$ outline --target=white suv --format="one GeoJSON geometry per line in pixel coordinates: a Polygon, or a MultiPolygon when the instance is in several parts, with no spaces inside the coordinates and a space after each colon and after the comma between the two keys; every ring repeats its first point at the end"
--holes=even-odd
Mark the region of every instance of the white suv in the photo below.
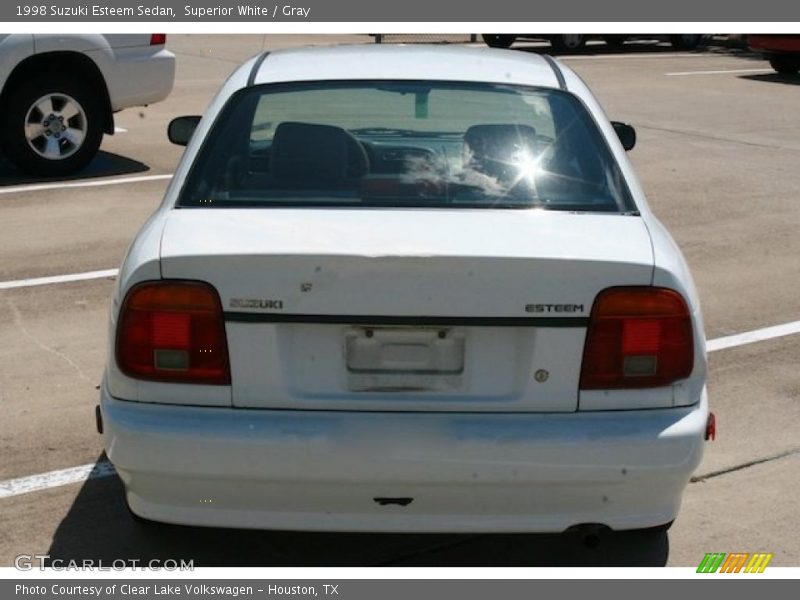
{"type": "Polygon", "coordinates": [[[166,36],[162,34],[69,35],[51,34],[0,34],[0,146],[5,156],[23,170],[37,175],[58,176],[78,171],[92,159],[99,147],[104,133],[114,134],[113,113],[125,108],[158,102],[169,95],[174,82],[175,56],[164,48],[166,36]]]}

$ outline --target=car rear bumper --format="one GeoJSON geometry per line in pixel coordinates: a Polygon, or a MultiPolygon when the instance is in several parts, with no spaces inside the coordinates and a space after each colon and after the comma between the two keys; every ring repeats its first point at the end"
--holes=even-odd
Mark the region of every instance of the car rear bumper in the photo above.
{"type": "Polygon", "coordinates": [[[663,525],[675,519],[685,486],[701,458],[708,409],[705,396],[694,406],[669,409],[558,414],[377,413],[361,412],[261,410],[173,406],[122,401],[111,398],[104,386],[101,399],[107,454],[124,482],[130,508],[144,518],[178,524],[252,528],[344,531],[467,532],[557,532],[579,524],[603,524],[617,530],[663,525]],[[411,503],[382,505],[374,499],[411,499],[411,503]]]}

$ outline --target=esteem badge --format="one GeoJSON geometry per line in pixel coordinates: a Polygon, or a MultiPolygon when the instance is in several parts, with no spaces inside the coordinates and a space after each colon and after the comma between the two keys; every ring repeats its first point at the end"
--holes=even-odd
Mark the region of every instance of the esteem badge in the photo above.
{"type": "Polygon", "coordinates": [[[525,307],[526,312],[533,313],[579,313],[584,312],[584,304],[527,304],[525,307]]]}

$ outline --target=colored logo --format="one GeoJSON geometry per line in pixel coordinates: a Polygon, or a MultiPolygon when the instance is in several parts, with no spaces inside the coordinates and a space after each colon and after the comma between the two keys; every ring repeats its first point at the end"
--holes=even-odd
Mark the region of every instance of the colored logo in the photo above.
{"type": "Polygon", "coordinates": [[[741,572],[748,573],[763,573],[773,556],[773,553],[706,553],[699,565],[696,572],[699,573],[737,573],[741,572]]]}

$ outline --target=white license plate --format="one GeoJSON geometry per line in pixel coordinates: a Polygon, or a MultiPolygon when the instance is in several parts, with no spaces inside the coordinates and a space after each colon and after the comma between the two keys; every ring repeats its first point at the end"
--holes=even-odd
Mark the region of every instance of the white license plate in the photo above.
{"type": "Polygon", "coordinates": [[[435,391],[456,389],[461,386],[464,369],[465,345],[465,336],[457,330],[451,328],[375,327],[355,327],[348,330],[345,336],[345,356],[349,390],[357,391],[435,391]]]}

